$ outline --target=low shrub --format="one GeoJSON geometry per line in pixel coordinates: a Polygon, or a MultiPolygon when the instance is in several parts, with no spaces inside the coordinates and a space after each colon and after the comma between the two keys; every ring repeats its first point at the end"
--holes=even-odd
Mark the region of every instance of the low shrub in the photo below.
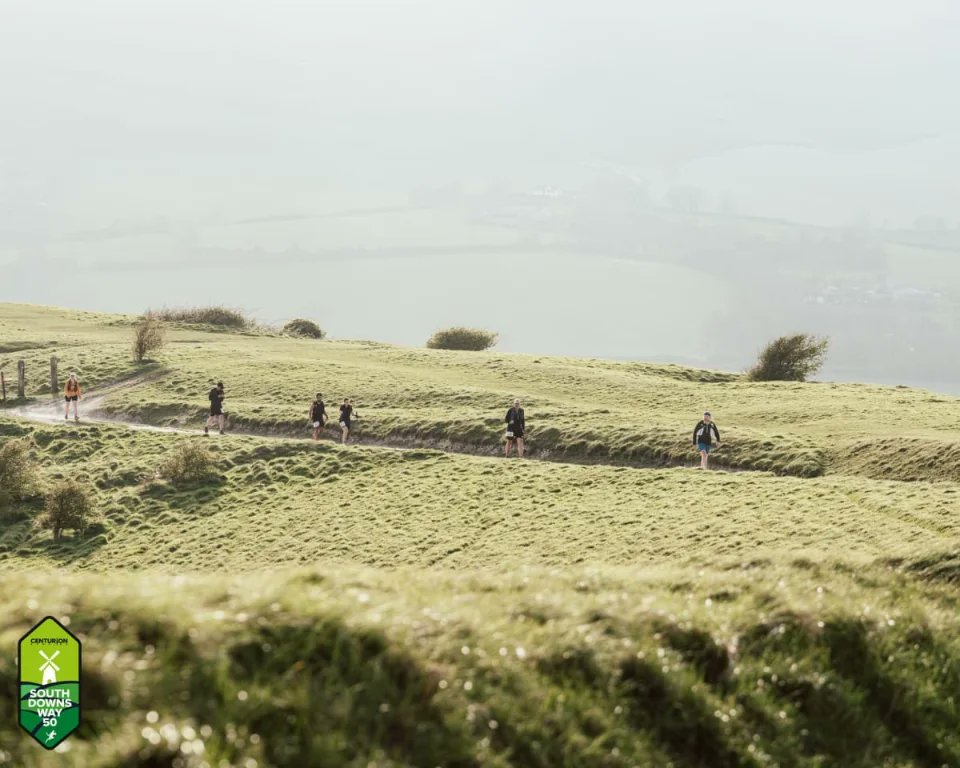
{"type": "Polygon", "coordinates": [[[165,344],[166,339],[164,324],[154,316],[148,313],[141,318],[134,327],[133,350],[134,360],[139,363],[144,362],[150,354],[161,349],[165,344]]]}
{"type": "Polygon", "coordinates": [[[317,323],[308,319],[298,318],[287,322],[283,327],[283,332],[288,335],[297,337],[317,339],[323,339],[326,334],[317,323]]]}
{"type": "Polygon", "coordinates": [[[158,475],[176,485],[183,485],[198,482],[211,477],[215,472],[214,459],[205,447],[195,442],[187,442],[180,445],[162,464],[158,475]]]}
{"type": "Polygon", "coordinates": [[[498,339],[498,334],[484,330],[461,327],[454,327],[438,331],[432,335],[425,345],[429,348],[434,349],[480,351],[488,349],[495,345],[498,339]]]}
{"type": "Polygon", "coordinates": [[[37,492],[38,466],[30,453],[34,443],[28,438],[7,440],[0,448],[0,509],[28,498],[37,492]]]}
{"type": "Polygon", "coordinates": [[[749,380],[757,381],[805,381],[820,370],[824,362],[828,347],[828,339],[822,339],[809,334],[797,334],[778,338],[769,343],[762,351],[756,364],[748,373],[749,380]]]}
{"type": "Polygon", "coordinates": [[[83,536],[87,526],[94,518],[94,509],[92,496],[84,486],[74,480],[65,480],[58,483],[46,493],[43,513],[36,520],[37,527],[52,530],[54,541],[60,541],[64,530],[74,530],[83,536]]]}
{"type": "Polygon", "coordinates": [[[149,311],[148,315],[167,322],[180,323],[201,324],[233,329],[244,329],[250,327],[253,323],[241,311],[219,306],[176,309],[168,309],[149,311]]]}

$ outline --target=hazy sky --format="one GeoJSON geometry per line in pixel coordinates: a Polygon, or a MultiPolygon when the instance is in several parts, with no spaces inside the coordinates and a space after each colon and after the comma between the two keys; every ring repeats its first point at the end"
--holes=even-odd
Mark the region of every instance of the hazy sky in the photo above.
{"type": "Polygon", "coordinates": [[[826,217],[822,200],[804,204],[810,172],[823,184],[818,193],[844,214],[911,219],[920,211],[956,216],[955,202],[942,197],[960,170],[960,108],[955,79],[960,69],[960,4],[947,0],[841,0],[806,2],[523,2],[366,2],[200,1],[180,2],[2,0],[0,22],[0,84],[5,99],[0,137],[5,228],[17,229],[30,205],[54,207],[45,224],[69,221],[82,228],[120,218],[194,214],[200,201],[207,210],[245,205],[231,187],[291,176],[315,176],[332,199],[341,185],[363,199],[436,181],[515,175],[517,168],[610,162],[712,187],[751,202],[748,185],[769,186],[786,197],[765,204],[792,218],[826,217]],[[913,203],[875,189],[878,181],[909,186],[913,203]],[[846,177],[869,165],[875,170],[860,185],[846,177]],[[804,188],[804,195],[789,195],[791,174],[804,188]],[[783,154],[771,153],[768,145],[787,145],[783,154]],[[84,203],[93,185],[95,205],[84,203]]]}
{"type": "MultiPolygon", "coordinates": [[[[18,284],[0,283],[0,300],[64,301],[129,311],[139,302],[176,304],[168,296],[149,301],[141,284],[111,271],[79,275],[86,285],[105,280],[116,288],[86,300],[56,268],[45,280],[23,279],[25,262],[53,258],[81,273],[93,262],[202,260],[208,246],[282,254],[335,241],[338,247],[474,247],[502,240],[504,234],[478,229],[470,211],[463,231],[451,232],[448,218],[349,220],[335,233],[332,224],[234,225],[242,219],[307,216],[407,204],[426,188],[510,193],[548,187],[574,189],[605,173],[631,179],[654,200],[669,201],[677,189],[695,189],[704,208],[823,225],[911,226],[919,216],[940,217],[950,228],[960,223],[960,103],[955,92],[960,63],[960,3],[949,0],[682,1],[678,2],[604,1],[369,2],[49,0],[0,0],[0,264],[19,263],[18,284]]],[[[230,275],[232,302],[273,317],[284,315],[292,300],[237,272],[230,275]]],[[[401,329],[390,302],[364,308],[363,323],[342,313],[333,323],[347,335],[372,334],[385,325],[410,344],[422,328],[401,329]]],[[[558,291],[575,292],[588,265],[563,262],[550,277],[558,291]]],[[[431,290],[449,297],[457,274],[448,263],[432,270],[431,290]]],[[[418,274],[394,268],[381,293],[418,274]]],[[[546,330],[526,345],[563,348],[546,330]]],[[[465,304],[494,307],[496,298],[472,292],[465,304]]],[[[209,276],[187,270],[180,283],[210,285],[209,276]]],[[[310,309],[311,296],[293,291],[293,306],[310,309]]],[[[346,266],[342,283],[362,279],[355,266],[346,266]]],[[[693,339],[684,354],[698,355],[704,339],[693,339]]],[[[183,290],[183,302],[204,299],[197,290],[183,290]]],[[[501,317],[491,309],[478,322],[501,317]]],[[[629,352],[615,343],[605,353],[629,352]]]]}

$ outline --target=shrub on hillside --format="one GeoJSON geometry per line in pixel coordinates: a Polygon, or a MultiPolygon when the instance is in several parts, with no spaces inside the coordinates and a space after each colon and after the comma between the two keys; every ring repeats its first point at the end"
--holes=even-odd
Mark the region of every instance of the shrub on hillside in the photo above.
{"type": "Polygon", "coordinates": [[[460,327],[454,327],[437,331],[427,342],[426,347],[434,349],[480,351],[488,349],[495,345],[498,339],[498,334],[483,330],[460,327]]]}
{"type": "Polygon", "coordinates": [[[29,497],[36,493],[37,487],[37,465],[31,454],[32,441],[26,438],[6,441],[0,448],[0,509],[29,497]]]}
{"type": "Polygon", "coordinates": [[[244,329],[253,324],[241,311],[220,306],[211,307],[198,307],[178,309],[166,309],[148,312],[148,314],[164,321],[178,323],[202,324],[233,329],[244,329]]]}
{"type": "Polygon", "coordinates": [[[161,349],[165,343],[165,329],[163,323],[153,315],[148,313],[138,320],[134,327],[133,348],[133,354],[136,362],[141,363],[145,361],[150,354],[161,349]]]}
{"type": "Polygon", "coordinates": [[[828,339],[821,339],[809,334],[796,334],[778,338],[769,343],[762,351],[756,364],[748,373],[749,378],[754,381],[806,381],[808,377],[817,373],[823,365],[828,347],[828,339]]]}
{"type": "Polygon", "coordinates": [[[307,319],[297,318],[286,323],[282,329],[285,334],[297,337],[317,339],[323,339],[326,334],[315,322],[307,319]]]}
{"type": "Polygon", "coordinates": [[[204,446],[194,442],[187,442],[180,445],[162,464],[159,471],[159,476],[176,485],[184,485],[201,481],[210,477],[216,472],[213,458],[204,446]]]}
{"type": "Polygon", "coordinates": [[[55,485],[46,493],[44,509],[41,515],[37,518],[36,525],[41,528],[52,530],[54,541],[60,540],[64,530],[76,530],[81,537],[94,516],[93,500],[89,491],[81,484],[72,480],[64,480],[55,485]]]}

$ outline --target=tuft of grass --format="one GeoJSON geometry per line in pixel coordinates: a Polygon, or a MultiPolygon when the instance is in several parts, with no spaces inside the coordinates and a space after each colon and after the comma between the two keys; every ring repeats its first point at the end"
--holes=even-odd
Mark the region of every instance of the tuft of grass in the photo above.
{"type": "Polygon", "coordinates": [[[176,485],[187,485],[204,481],[211,478],[216,474],[214,459],[206,447],[196,442],[183,442],[173,450],[170,456],[164,460],[158,471],[160,477],[167,480],[176,485]]]}
{"type": "Polygon", "coordinates": [[[253,325],[252,321],[240,310],[219,306],[150,310],[146,314],[166,322],[210,326],[226,329],[237,330],[243,330],[253,325]]]}

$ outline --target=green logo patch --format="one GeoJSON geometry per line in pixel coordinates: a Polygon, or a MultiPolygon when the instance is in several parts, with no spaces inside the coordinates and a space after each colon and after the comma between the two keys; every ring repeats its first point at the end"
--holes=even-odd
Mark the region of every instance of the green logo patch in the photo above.
{"type": "Polygon", "coordinates": [[[46,617],[21,638],[19,645],[19,721],[22,728],[47,749],[55,748],[78,728],[80,721],[80,688],[81,642],[54,617],[46,617]]]}

